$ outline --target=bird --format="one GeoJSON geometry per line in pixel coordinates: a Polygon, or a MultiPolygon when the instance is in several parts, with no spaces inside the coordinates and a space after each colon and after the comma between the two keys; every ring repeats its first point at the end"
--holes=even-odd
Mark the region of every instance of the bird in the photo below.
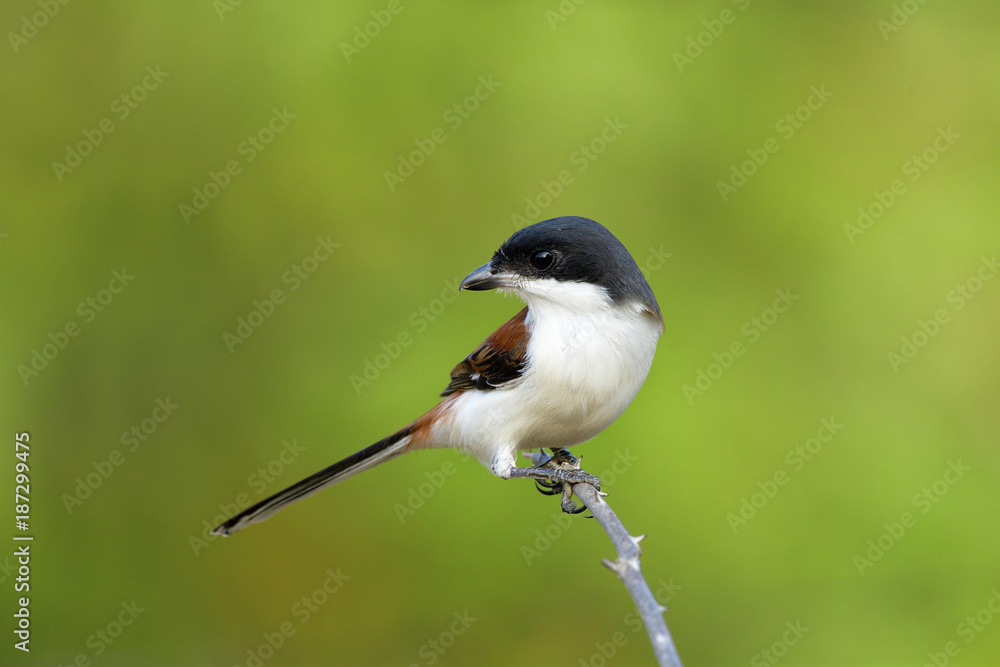
{"type": "Polygon", "coordinates": [[[586,217],[564,216],[541,221],[516,231],[496,250],[489,262],[470,273],[460,284],[460,291],[496,290],[517,296],[526,305],[453,368],[441,402],[411,423],[375,443],[257,503],[219,525],[212,533],[225,536],[261,521],[297,501],[405,453],[428,448],[455,448],[475,457],[498,478],[532,478],[552,495],[562,486],[566,498],[572,483],[587,482],[600,489],[600,480],[579,468],[577,460],[565,449],[591,439],[618,419],[635,397],[647,377],[664,324],[655,295],[629,251],[606,227],[586,217]],[[554,452],[543,466],[517,467],[517,453],[545,448],[554,452]]]}

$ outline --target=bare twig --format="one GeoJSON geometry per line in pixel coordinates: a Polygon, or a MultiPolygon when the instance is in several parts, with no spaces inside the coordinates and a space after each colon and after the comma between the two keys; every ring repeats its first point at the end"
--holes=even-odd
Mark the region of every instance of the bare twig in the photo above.
{"type": "MultiPolygon", "coordinates": [[[[616,573],[630,593],[644,622],[658,662],[661,667],[681,667],[682,664],[663,616],[666,608],[659,604],[641,572],[639,557],[642,551],[638,544],[645,536],[632,537],[604,499],[604,494],[588,483],[572,484],[572,490],[602,526],[610,538],[618,554],[618,560],[604,559],[603,564],[616,573]]],[[[534,460],[536,467],[550,458],[543,453],[527,454],[534,460]]]]}
{"type": "Polygon", "coordinates": [[[606,559],[602,563],[616,573],[628,590],[634,601],[644,622],[658,662],[663,667],[678,667],[682,665],[663,616],[665,608],[659,604],[641,572],[639,558],[642,551],[638,543],[646,536],[632,537],[602,496],[592,485],[582,483],[573,485],[573,491],[607,532],[613,543],[618,554],[616,562],[606,559]]]}

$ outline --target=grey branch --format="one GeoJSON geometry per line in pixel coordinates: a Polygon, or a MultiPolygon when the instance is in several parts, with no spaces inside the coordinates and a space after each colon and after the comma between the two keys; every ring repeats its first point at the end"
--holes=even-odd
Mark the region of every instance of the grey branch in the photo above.
{"type": "MultiPolygon", "coordinates": [[[[630,593],[644,622],[658,662],[661,667],[681,667],[682,664],[663,616],[666,608],[659,604],[641,572],[639,557],[642,552],[638,542],[646,536],[632,537],[614,512],[603,498],[604,494],[588,483],[576,483],[571,489],[590,511],[609,536],[618,554],[617,560],[604,559],[603,564],[616,573],[630,593]]],[[[549,458],[544,455],[533,454],[536,466],[549,458]]]]}
{"type": "Polygon", "coordinates": [[[680,667],[682,664],[663,616],[665,608],[659,604],[642,574],[639,559],[641,552],[639,542],[644,536],[632,537],[599,492],[590,484],[581,483],[573,485],[573,491],[586,506],[609,535],[618,554],[616,562],[606,559],[602,562],[618,575],[630,593],[643,619],[659,665],[666,667],[680,667]]]}

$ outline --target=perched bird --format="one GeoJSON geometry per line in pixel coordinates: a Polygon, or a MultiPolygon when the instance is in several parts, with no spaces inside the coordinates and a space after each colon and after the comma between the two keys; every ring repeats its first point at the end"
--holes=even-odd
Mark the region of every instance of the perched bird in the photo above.
{"type": "Polygon", "coordinates": [[[454,368],[442,402],[404,428],[249,508],[217,527],[213,532],[224,536],[267,518],[289,504],[407,452],[420,449],[450,447],[470,453],[500,478],[533,478],[552,491],[566,484],[590,482],[599,488],[599,480],[583,471],[559,464],[576,461],[563,449],[590,439],[612,424],[633,400],[647,376],[664,323],[653,292],[626,248],[602,225],[583,217],[558,217],[518,230],[495,252],[489,262],[466,276],[460,289],[476,291],[496,289],[515,294],[527,304],[454,368]],[[554,457],[546,467],[515,467],[518,450],[552,448],[554,457]]]}

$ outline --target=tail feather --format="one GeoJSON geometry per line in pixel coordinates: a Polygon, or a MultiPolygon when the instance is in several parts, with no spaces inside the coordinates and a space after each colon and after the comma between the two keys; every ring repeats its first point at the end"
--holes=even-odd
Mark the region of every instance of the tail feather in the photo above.
{"type": "Polygon", "coordinates": [[[405,452],[415,425],[410,425],[356,453],[251,506],[214,529],[213,534],[227,536],[251,524],[260,522],[287,506],[352,476],[393,458],[405,452]]]}

